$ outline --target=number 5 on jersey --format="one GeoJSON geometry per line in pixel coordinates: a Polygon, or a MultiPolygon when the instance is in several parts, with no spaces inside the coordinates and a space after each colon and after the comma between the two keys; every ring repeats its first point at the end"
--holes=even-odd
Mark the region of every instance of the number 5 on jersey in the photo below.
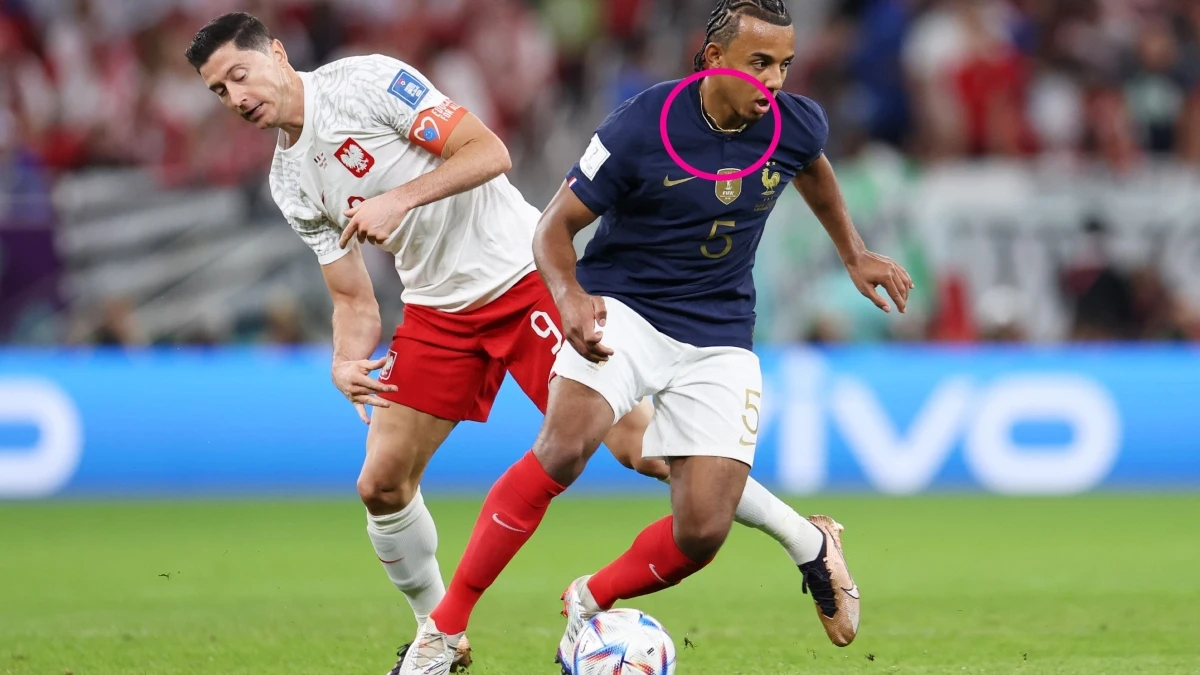
{"type": "Polygon", "coordinates": [[[729,253],[733,246],[733,242],[732,237],[728,234],[718,234],[719,228],[724,227],[732,228],[736,227],[736,221],[715,221],[705,244],[701,245],[701,252],[703,256],[709,259],[720,259],[729,253]],[[723,239],[723,248],[716,252],[714,252],[709,248],[715,239],[723,239]]]}

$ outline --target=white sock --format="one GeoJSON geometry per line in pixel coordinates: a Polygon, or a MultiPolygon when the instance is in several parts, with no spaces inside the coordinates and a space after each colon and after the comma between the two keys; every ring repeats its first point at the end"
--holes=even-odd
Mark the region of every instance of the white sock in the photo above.
{"type": "Polygon", "coordinates": [[[593,615],[598,614],[604,611],[597,603],[587,583],[584,583],[578,592],[580,597],[581,603],[588,615],[593,615]]]}
{"type": "Polygon", "coordinates": [[[769,535],[781,544],[789,556],[797,565],[815,560],[825,539],[820,530],[752,478],[748,478],[745,489],[736,509],[735,520],[740,524],[760,530],[769,535]]]}
{"type": "Polygon", "coordinates": [[[437,542],[437,531],[432,517],[425,505],[419,489],[412,502],[401,511],[394,514],[378,516],[369,513],[367,530],[377,555],[394,585],[404,594],[413,610],[418,626],[422,625],[445,594],[445,588],[436,556],[437,542]]]}

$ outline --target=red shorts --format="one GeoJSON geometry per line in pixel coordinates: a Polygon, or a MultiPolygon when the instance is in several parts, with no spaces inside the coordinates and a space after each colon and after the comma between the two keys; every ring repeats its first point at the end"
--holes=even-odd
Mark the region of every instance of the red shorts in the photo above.
{"type": "Polygon", "coordinates": [[[543,414],[547,406],[549,381],[556,354],[563,345],[558,313],[549,292],[537,273],[533,271],[502,296],[480,308],[466,312],[450,313],[419,306],[407,305],[403,322],[396,330],[388,354],[389,359],[380,374],[380,382],[397,386],[399,391],[379,395],[385,399],[443,419],[455,421],[485,422],[507,371],[543,414]]]}

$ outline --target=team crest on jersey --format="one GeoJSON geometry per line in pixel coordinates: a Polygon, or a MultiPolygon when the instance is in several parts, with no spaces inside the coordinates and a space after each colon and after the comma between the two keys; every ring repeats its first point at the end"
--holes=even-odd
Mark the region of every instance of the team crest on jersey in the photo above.
{"type": "Polygon", "coordinates": [[[398,98],[410,107],[416,109],[428,92],[428,87],[419,80],[414,74],[402,69],[393,80],[388,90],[390,94],[398,98]]]}
{"type": "Polygon", "coordinates": [[[361,178],[369,172],[374,163],[374,158],[352,138],[348,138],[335,153],[335,157],[357,178],[361,178]]]}
{"type": "MultiPolygon", "coordinates": [[[[730,205],[740,197],[742,190],[742,179],[738,178],[733,180],[720,181],[716,183],[715,191],[717,199],[726,205],[730,205]]],[[[718,175],[734,174],[739,172],[739,169],[726,168],[718,171],[718,175]]]]}
{"type": "Polygon", "coordinates": [[[389,350],[387,356],[385,363],[380,373],[379,378],[381,381],[389,378],[392,372],[397,355],[395,351],[389,350]]]}
{"type": "Polygon", "coordinates": [[[775,163],[769,162],[766,168],[763,168],[761,175],[762,183],[765,189],[763,196],[767,196],[774,195],[777,188],[781,180],[780,172],[771,172],[769,167],[775,163]]]}
{"type": "Polygon", "coordinates": [[[769,211],[773,206],[776,200],[777,188],[781,182],[781,174],[777,171],[771,171],[771,168],[777,164],[773,161],[767,163],[761,174],[761,181],[764,188],[762,195],[762,199],[754,208],[754,212],[760,212],[769,211]]]}

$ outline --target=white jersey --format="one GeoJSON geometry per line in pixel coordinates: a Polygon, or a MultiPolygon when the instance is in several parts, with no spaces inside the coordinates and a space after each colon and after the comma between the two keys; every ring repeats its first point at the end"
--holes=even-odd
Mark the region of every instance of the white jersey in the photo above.
{"type": "MultiPolygon", "coordinates": [[[[439,152],[456,121],[466,114],[409,65],[387,56],[373,55],[342,59],[300,76],[304,86],[304,126],[297,143],[287,148],[281,132],[270,175],[271,194],[291,226],[316,254],[322,266],[338,260],[351,250],[338,247],[339,237],[349,222],[343,212],[363,200],[380,195],[434,170],[444,162],[439,152]]],[[[473,308],[497,298],[534,269],[531,238],[540,213],[501,175],[474,189],[409,211],[385,249],[396,256],[396,267],[404,287],[402,298],[406,303],[452,312],[473,308]]]]}

